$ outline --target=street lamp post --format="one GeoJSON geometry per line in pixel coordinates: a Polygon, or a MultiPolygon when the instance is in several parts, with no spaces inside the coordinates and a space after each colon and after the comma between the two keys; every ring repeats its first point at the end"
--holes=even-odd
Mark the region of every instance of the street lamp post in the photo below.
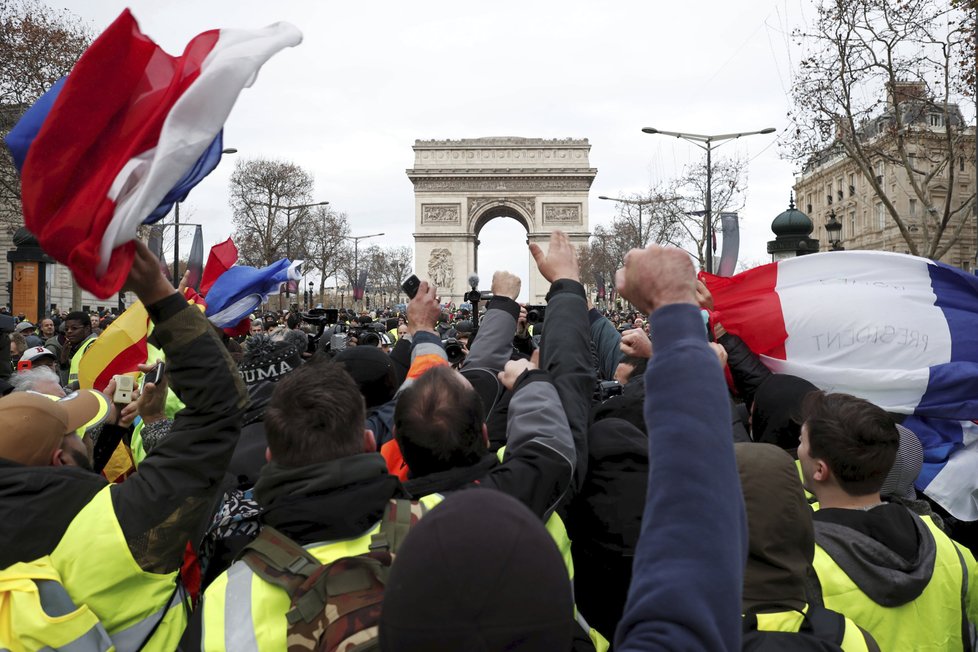
{"type": "Polygon", "coordinates": [[[832,209],[826,222],[825,227],[831,251],[842,251],[845,249],[841,244],[841,233],[844,225],[837,219],[834,209],[832,209]]]}
{"type": "MultiPolygon", "coordinates": [[[[287,217],[286,238],[286,258],[291,261],[291,214],[292,210],[329,205],[328,200],[314,203],[294,205],[288,205],[284,206],[267,204],[270,208],[285,209],[287,217]]],[[[286,298],[290,298],[290,286],[286,282],[286,298]]]]}
{"type": "Polygon", "coordinates": [[[712,210],[712,161],[711,157],[714,143],[718,143],[717,147],[725,142],[747,136],[775,133],[776,129],[771,127],[756,131],[714,135],[704,135],[679,132],[671,132],[648,127],[642,129],[642,133],[657,134],[679,138],[687,141],[706,151],[707,155],[707,174],[706,217],[705,244],[706,253],[705,258],[706,271],[714,274],[712,245],[713,237],[712,210]]]}
{"type": "MultiPolygon", "coordinates": [[[[173,273],[173,281],[174,285],[178,285],[181,280],[179,273],[179,240],[180,234],[179,207],[180,203],[179,201],[174,204],[174,250],[173,273]]],[[[221,150],[221,154],[234,154],[239,151],[235,148],[226,148],[221,150]]]]}
{"type": "Polygon", "coordinates": [[[599,196],[599,200],[604,200],[613,201],[619,203],[638,205],[638,237],[637,248],[644,248],[645,242],[643,227],[643,223],[642,210],[643,206],[655,203],[657,199],[641,200],[609,197],[607,196],[599,196]]]}
{"type": "Polygon", "coordinates": [[[370,238],[383,236],[386,233],[381,233],[358,236],[344,236],[344,239],[349,239],[354,241],[355,247],[355,254],[354,263],[355,265],[353,282],[354,286],[354,301],[356,300],[355,295],[355,291],[356,285],[359,281],[358,258],[358,245],[360,240],[370,238]]]}

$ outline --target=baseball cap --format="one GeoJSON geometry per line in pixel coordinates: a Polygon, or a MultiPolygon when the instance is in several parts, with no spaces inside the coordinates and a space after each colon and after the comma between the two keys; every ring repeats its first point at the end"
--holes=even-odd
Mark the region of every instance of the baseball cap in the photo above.
{"type": "Polygon", "coordinates": [[[47,464],[51,455],[59,446],[63,437],[96,418],[102,406],[94,390],[81,390],[54,402],[48,396],[34,392],[16,392],[0,399],[0,457],[29,466],[42,466],[47,464]]]}
{"type": "Polygon", "coordinates": [[[43,357],[48,356],[56,359],[56,354],[49,349],[42,346],[28,348],[22,355],[19,361],[29,361],[33,362],[43,357]]]}
{"type": "Polygon", "coordinates": [[[22,321],[15,326],[15,332],[21,332],[27,330],[33,329],[34,325],[28,321],[22,321]]]}

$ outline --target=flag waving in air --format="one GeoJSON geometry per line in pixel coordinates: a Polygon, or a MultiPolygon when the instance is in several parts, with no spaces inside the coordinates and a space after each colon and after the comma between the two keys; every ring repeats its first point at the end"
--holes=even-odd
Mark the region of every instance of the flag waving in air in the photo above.
{"type": "Polygon", "coordinates": [[[246,266],[234,266],[217,278],[206,295],[206,315],[211,323],[222,328],[229,328],[237,325],[261,305],[271,295],[280,293],[283,285],[301,278],[301,261],[292,262],[287,259],[282,259],[262,269],[246,266]]]}
{"type": "Polygon", "coordinates": [[[978,277],[927,259],[885,252],[853,251],[813,254],[759,267],[729,278],[700,274],[715,299],[714,317],[728,331],[741,337],[771,371],[799,376],[827,391],[854,394],[903,417],[901,422],[916,433],[924,446],[925,464],[916,486],[958,518],[978,521],[978,429],[972,421],[978,418],[978,285],[978,277]]]}
{"type": "Polygon", "coordinates": [[[209,30],[192,39],[181,56],[170,56],[143,34],[127,9],[88,48],[66,79],[57,84],[29,110],[8,137],[7,142],[20,168],[25,224],[48,254],[69,266],[81,286],[103,299],[120,290],[133,261],[132,241],[140,224],[161,219],[171,203],[180,199],[218,163],[221,147],[221,130],[240,92],[252,84],[261,66],[276,52],[301,42],[301,33],[289,23],[277,23],[260,30],[209,30]]]}

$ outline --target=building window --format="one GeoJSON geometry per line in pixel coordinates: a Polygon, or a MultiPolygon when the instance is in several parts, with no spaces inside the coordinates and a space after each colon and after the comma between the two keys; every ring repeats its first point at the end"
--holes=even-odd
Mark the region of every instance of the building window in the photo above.
{"type": "Polygon", "coordinates": [[[855,237],[856,233],[856,211],[851,211],[849,215],[849,231],[846,237],[851,238],[855,237]]]}
{"type": "Polygon", "coordinates": [[[878,184],[882,185],[884,177],[884,161],[878,161],[875,166],[876,177],[878,184]]]}
{"type": "Polygon", "coordinates": [[[876,227],[877,230],[883,230],[885,226],[885,215],[883,203],[875,203],[876,227]]]}
{"type": "Polygon", "coordinates": [[[929,122],[930,126],[935,127],[944,127],[944,115],[937,113],[929,113],[929,122]]]}
{"type": "Polygon", "coordinates": [[[965,161],[964,157],[959,157],[959,171],[964,172],[965,170],[965,161]]]}
{"type": "Polygon", "coordinates": [[[917,213],[917,200],[912,197],[909,201],[909,217],[916,217],[917,213]]]}
{"type": "Polygon", "coordinates": [[[856,190],[856,174],[849,174],[849,195],[854,197],[856,190]]]}

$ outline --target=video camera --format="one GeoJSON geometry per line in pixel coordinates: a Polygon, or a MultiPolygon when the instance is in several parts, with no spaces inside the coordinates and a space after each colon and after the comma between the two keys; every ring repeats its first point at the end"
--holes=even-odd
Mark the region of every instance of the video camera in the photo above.
{"type": "Polygon", "coordinates": [[[623,386],[616,380],[599,381],[596,385],[593,396],[593,401],[597,403],[603,402],[612,397],[621,395],[623,391],[623,386]]]}
{"type": "Polygon", "coordinates": [[[527,323],[532,324],[543,323],[545,318],[546,305],[529,305],[526,307],[527,311],[527,323]]]}
{"type": "Polygon", "coordinates": [[[314,353],[318,350],[320,341],[327,327],[338,323],[338,311],[334,309],[315,308],[308,311],[299,313],[303,322],[314,327],[316,331],[315,333],[309,333],[307,352],[314,353]]]}

